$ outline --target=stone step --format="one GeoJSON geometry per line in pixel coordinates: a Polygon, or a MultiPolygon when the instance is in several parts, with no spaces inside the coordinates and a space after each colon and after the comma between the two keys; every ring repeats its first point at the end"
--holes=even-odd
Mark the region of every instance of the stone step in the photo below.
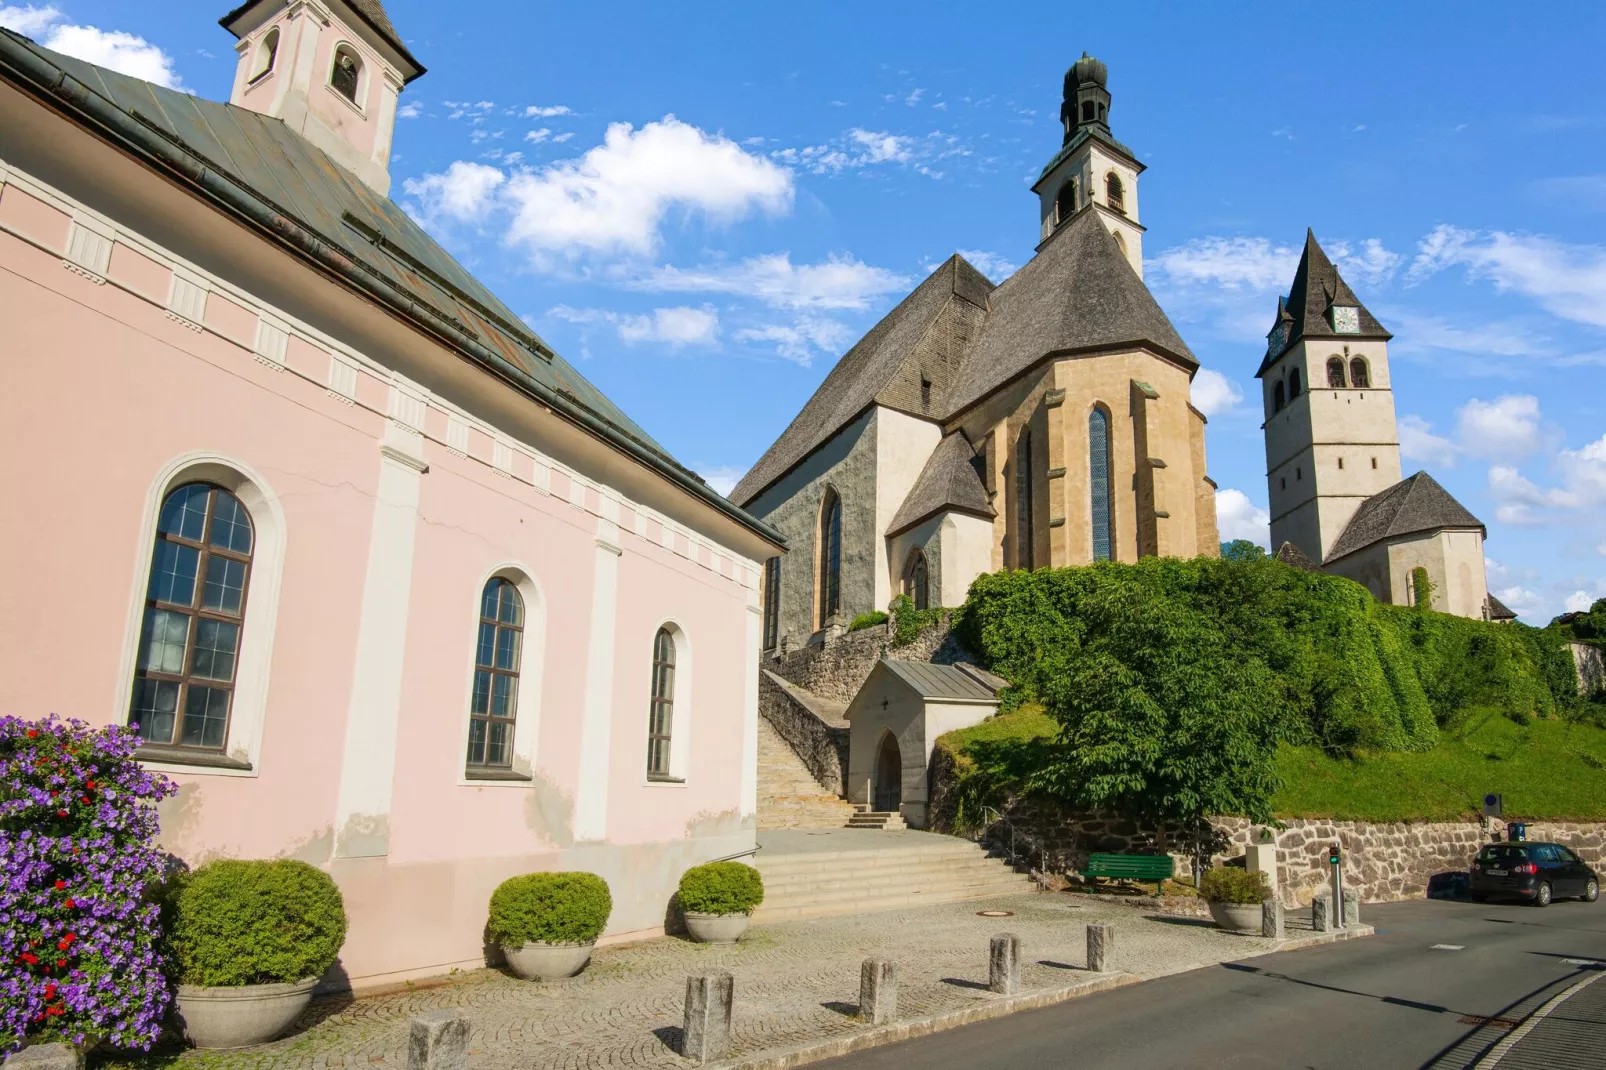
{"type": "Polygon", "coordinates": [[[804,762],[766,719],[760,717],[758,721],[759,766],[758,771],[758,825],[760,829],[781,828],[831,828],[844,826],[853,813],[853,807],[822,786],[813,776],[804,762]]]}
{"type": "MultiPolygon", "coordinates": [[[[912,865],[895,868],[865,869],[857,872],[859,880],[880,885],[898,883],[914,886],[922,886],[935,882],[995,876],[1001,874],[1020,875],[994,860],[982,860],[974,863],[951,863],[940,865],[912,865]]],[[[846,878],[843,871],[789,871],[775,872],[759,867],[767,888],[781,890],[811,890],[823,886],[831,886],[846,878]]]]}
{"type": "Polygon", "coordinates": [[[883,849],[779,854],[761,852],[757,857],[757,868],[766,873],[787,870],[839,873],[848,868],[858,871],[873,869],[902,867],[912,862],[947,864],[963,860],[996,861],[978,846],[962,840],[954,840],[957,846],[923,847],[890,846],[883,849]]]}
{"type": "Polygon", "coordinates": [[[846,827],[872,829],[902,829],[908,827],[899,813],[886,811],[869,811],[860,807],[849,819],[846,827]]]}
{"type": "Polygon", "coordinates": [[[1021,883],[1001,883],[990,885],[978,885],[958,890],[896,892],[883,895],[860,895],[809,902],[778,900],[772,902],[768,900],[754,912],[753,921],[763,923],[873,912],[931,905],[939,903],[986,899],[1033,892],[1036,888],[1028,880],[1021,883]]]}

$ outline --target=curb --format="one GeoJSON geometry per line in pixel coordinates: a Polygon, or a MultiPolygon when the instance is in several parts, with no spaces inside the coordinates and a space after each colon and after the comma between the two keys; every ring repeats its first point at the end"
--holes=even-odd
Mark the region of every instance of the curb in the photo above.
{"type": "Polygon", "coordinates": [[[1597,972],[1572,985],[1549,1000],[1533,1012],[1512,1032],[1493,1046],[1486,1055],[1475,1063],[1476,1070],[1492,1070],[1524,1038],[1542,1021],[1559,1008],[1561,1004],[1606,974],[1597,972]]]}
{"type": "MultiPolygon", "coordinates": [[[[785,1070],[873,1048],[909,1040],[1020,1012],[1058,1004],[1086,995],[1156,979],[1123,972],[1113,972],[1071,985],[990,1000],[960,1010],[868,1028],[836,1037],[765,1051],[742,1059],[714,1064],[714,1070],[785,1070]]],[[[1265,954],[1325,945],[1376,934],[1373,927],[1363,925],[1313,936],[1287,938],[1268,947],[1265,954]]]]}

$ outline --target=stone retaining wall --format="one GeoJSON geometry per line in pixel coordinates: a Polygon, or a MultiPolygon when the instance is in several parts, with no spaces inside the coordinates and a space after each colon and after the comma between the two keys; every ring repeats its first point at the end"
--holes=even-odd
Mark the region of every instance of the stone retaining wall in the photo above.
{"type": "Polygon", "coordinates": [[[951,614],[945,613],[939,621],[926,629],[907,646],[893,647],[893,621],[848,633],[797,649],[784,649],[778,655],[763,659],[761,665],[792,683],[820,697],[846,704],[856,695],[884,650],[890,659],[947,663],[965,659],[950,638],[951,614]]]}
{"type": "Polygon", "coordinates": [[[1601,648],[1591,645],[1575,642],[1569,644],[1575,667],[1578,680],[1579,693],[1587,697],[1600,693],[1606,693],[1606,661],[1604,661],[1601,648]]]}
{"type": "Polygon", "coordinates": [[[840,796],[844,794],[848,757],[849,731],[845,726],[829,724],[804,706],[766,673],[760,672],[759,712],[791,747],[823,789],[840,796]]]}

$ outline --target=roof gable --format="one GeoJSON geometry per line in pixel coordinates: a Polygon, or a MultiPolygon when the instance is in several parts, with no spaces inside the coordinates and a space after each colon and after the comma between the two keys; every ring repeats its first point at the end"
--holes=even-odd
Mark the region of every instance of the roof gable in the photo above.
{"type": "Polygon", "coordinates": [[[861,698],[869,695],[877,681],[895,681],[926,701],[995,705],[998,701],[996,691],[976,675],[967,672],[957,666],[883,658],[878,660],[848,708],[846,715],[850,722],[859,708],[861,698]]]}
{"type": "Polygon", "coordinates": [[[1475,529],[1485,531],[1484,525],[1428,474],[1423,470],[1365,500],[1331,548],[1326,559],[1328,563],[1390,538],[1445,529],[1475,529]]]}
{"type": "Polygon", "coordinates": [[[949,415],[956,415],[1050,354],[1141,346],[1157,349],[1194,369],[1196,359],[1127,260],[1113,236],[1092,209],[1085,209],[1051,236],[1033,259],[993,291],[987,318],[947,398],[949,415]]]}
{"type": "Polygon", "coordinates": [[[885,534],[893,536],[941,512],[958,511],[990,519],[996,516],[977,468],[977,455],[961,431],[946,436],[933,451],[885,534]]]}
{"type": "MultiPolygon", "coordinates": [[[[406,62],[411,65],[412,70],[403,72],[405,81],[409,82],[424,74],[426,70],[409,51],[391,21],[381,0],[344,0],[354,13],[406,62]]],[[[219,25],[233,33],[233,27],[240,17],[264,0],[245,0],[240,5],[219,19],[219,25]]]]}
{"type": "Polygon", "coordinates": [[[1256,377],[1260,377],[1286,350],[1305,338],[1369,338],[1386,340],[1393,337],[1375,318],[1354,293],[1315,239],[1313,232],[1307,228],[1307,236],[1299,264],[1287,299],[1280,298],[1276,321],[1288,323],[1283,343],[1274,349],[1270,344],[1256,377]],[[1353,307],[1358,310],[1359,332],[1338,333],[1329,318],[1329,311],[1334,306],[1353,307]]]}

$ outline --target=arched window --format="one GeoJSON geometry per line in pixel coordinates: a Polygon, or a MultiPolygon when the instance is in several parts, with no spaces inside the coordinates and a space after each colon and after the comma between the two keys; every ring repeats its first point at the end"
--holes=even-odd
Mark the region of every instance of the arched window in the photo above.
{"type": "Polygon", "coordinates": [[[222,751],[226,743],[254,543],[252,519],[234,494],[212,483],[189,483],[174,490],[160,506],[128,719],[147,743],[222,751]]]}
{"type": "Polygon", "coordinates": [[[1068,220],[1076,211],[1077,201],[1076,181],[1072,179],[1064,184],[1059,191],[1056,200],[1056,223],[1062,223],[1068,220]]]}
{"type": "Polygon", "coordinates": [[[1278,412],[1286,405],[1284,383],[1280,379],[1275,385],[1273,395],[1273,413],[1278,412]]]}
{"type": "Polygon", "coordinates": [[[1288,382],[1289,387],[1288,396],[1290,402],[1299,396],[1301,389],[1299,368],[1294,368],[1290,370],[1288,382]]]}
{"type": "Polygon", "coordinates": [[[823,503],[820,515],[818,549],[819,571],[817,599],[819,627],[823,627],[829,619],[839,613],[841,607],[840,593],[841,539],[842,514],[840,498],[834,490],[829,490],[823,503]]]}
{"type": "Polygon", "coordinates": [[[1120,178],[1115,172],[1111,171],[1107,174],[1106,185],[1106,191],[1108,206],[1113,210],[1124,214],[1124,188],[1120,178]]]}
{"type": "Polygon", "coordinates": [[[765,565],[764,580],[764,650],[774,649],[778,644],[778,626],[780,575],[781,560],[779,556],[768,558],[765,565]]]}
{"type": "Polygon", "coordinates": [[[916,548],[912,553],[906,567],[904,577],[904,593],[913,601],[915,610],[924,610],[929,608],[929,590],[927,561],[922,549],[916,548]]]}
{"type": "Polygon", "coordinates": [[[1030,427],[1022,427],[1016,442],[1014,459],[1012,463],[1015,487],[1016,543],[1015,564],[1017,568],[1028,569],[1034,568],[1032,450],[1032,439],[1030,427]]]}
{"type": "Polygon", "coordinates": [[[1327,372],[1328,386],[1332,388],[1342,388],[1346,386],[1344,361],[1341,357],[1333,356],[1327,361],[1327,372]]]}
{"type": "Polygon", "coordinates": [[[358,103],[358,98],[361,63],[353,50],[349,46],[341,45],[336,51],[330,78],[330,85],[354,104],[358,103]]]}
{"type": "Polygon", "coordinates": [[[505,578],[494,577],[483,587],[476,647],[474,679],[471,702],[467,764],[472,767],[507,768],[511,763],[525,617],[523,600],[514,584],[505,578]]]}
{"type": "Polygon", "coordinates": [[[1089,417],[1090,505],[1093,559],[1099,561],[1112,560],[1114,536],[1112,500],[1109,414],[1102,408],[1094,408],[1089,417]]]}
{"type": "Polygon", "coordinates": [[[1359,388],[1369,388],[1369,369],[1366,361],[1362,357],[1353,357],[1350,363],[1350,378],[1352,386],[1359,388]]]}
{"type": "Polygon", "coordinates": [[[275,26],[263,37],[258,50],[256,68],[252,75],[250,80],[254,82],[269,74],[274,69],[280,38],[280,30],[275,26]]]}
{"type": "Polygon", "coordinates": [[[653,648],[651,697],[650,704],[647,771],[649,779],[671,779],[671,750],[675,688],[676,654],[674,638],[668,627],[657,630],[653,648]]]}

